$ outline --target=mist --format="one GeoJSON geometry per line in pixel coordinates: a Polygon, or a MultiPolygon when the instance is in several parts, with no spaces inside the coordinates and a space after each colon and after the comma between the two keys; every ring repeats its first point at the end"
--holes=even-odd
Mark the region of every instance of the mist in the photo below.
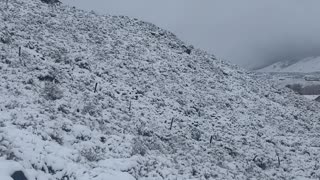
{"type": "Polygon", "coordinates": [[[63,0],[64,3],[86,10],[93,10],[101,14],[125,15],[153,23],[174,33],[182,40],[197,47],[205,50],[215,55],[220,58],[227,60],[249,69],[265,66],[274,62],[284,60],[296,60],[312,56],[320,56],[320,23],[318,23],[320,1],[316,0],[300,1],[302,0],[270,0],[266,1],[248,0],[239,1],[235,0],[160,0],[89,0],[63,0]]]}

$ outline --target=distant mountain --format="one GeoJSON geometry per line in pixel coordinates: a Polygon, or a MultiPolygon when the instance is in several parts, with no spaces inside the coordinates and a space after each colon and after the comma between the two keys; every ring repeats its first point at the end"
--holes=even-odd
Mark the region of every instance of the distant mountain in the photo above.
{"type": "Polygon", "coordinates": [[[280,88],[268,82],[252,78],[251,73],[245,71],[236,66],[220,60],[201,50],[193,48],[180,40],[173,34],[154,25],[124,16],[99,15],[63,5],[55,7],[49,6],[39,0],[10,0],[7,7],[4,1],[0,1],[0,180],[18,180],[12,177],[25,175],[28,180],[165,180],[264,179],[319,179],[320,139],[320,103],[309,101],[286,88],[280,88]]]}
{"type": "Polygon", "coordinates": [[[297,61],[280,61],[268,66],[258,70],[258,72],[295,72],[304,73],[319,72],[320,70],[320,57],[310,57],[297,61]]]}

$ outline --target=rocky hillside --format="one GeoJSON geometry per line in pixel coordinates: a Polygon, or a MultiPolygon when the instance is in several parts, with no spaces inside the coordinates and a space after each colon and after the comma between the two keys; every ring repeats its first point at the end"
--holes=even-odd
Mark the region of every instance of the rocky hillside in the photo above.
{"type": "Polygon", "coordinates": [[[259,82],[237,67],[224,62],[205,52],[184,44],[173,34],[148,23],[122,16],[102,16],[62,5],[53,9],[39,0],[10,0],[7,9],[4,0],[0,2],[0,142],[0,179],[8,180],[20,173],[30,180],[135,180],[248,179],[318,179],[320,175],[320,125],[319,104],[310,102],[286,89],[280,89],[266,82],[259,82]]]}

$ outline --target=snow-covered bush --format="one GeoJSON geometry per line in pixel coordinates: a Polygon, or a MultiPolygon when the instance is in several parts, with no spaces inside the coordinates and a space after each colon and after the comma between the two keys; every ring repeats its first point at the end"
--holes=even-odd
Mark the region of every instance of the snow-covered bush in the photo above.
{"type": "Polygon", "coordinates": [[[7,28],[5,28],[5,29],[1,31],[4,33],[0,34],[0,42],[4,44],[11,44],[13,40],[11,35],[7,28]]]}
{"type": "Polygon", "coordinates": [[[145,144],[144,140],[140,137],[137,137],[133,139],[132,146],[132,150],[131,155],[138,155],[145,156],[147,154],[148,148],[145,144]]]}
{"type": "Polygon", "coordinates": [[[91,102],[90,102],[84,106],[82,110],[82,114],[84,115],[89,114],[91,116],[95,117],[101,114],[101,110],[99,109],[98,105],[95,104],[91,102]]]}
{"type": "Polygon", "coordinates": [[[96,146],[86,147],[81,150],[80,154],[88,160],[88,161],[93,162],[99,161],[104,159],[105,154],[106,152],[106,148],[98,146],[97,144],[96,146]]]}
{"type": "MultiPolygon", "coordinates": [[[[0,157],[4,156],[6,154],[7,146],[7,142],[5,141],[5,137],[4,136],[0,134],[0,157]]],[[[0,133],[2,133],[1,130],[0,133]]]]}
{"type": "Polygon", "coordinates": [[[260,155],[262,156],[258,156],[254,157],[253,161],[257,166],[263,170],[265,170],[271,167],[272,167],[273,163],[274,164],[272,160],[266,156],[264,155],[260,155]]]}
{"type": "Polygon", "coordinates": [[[10,160],[16,160],[17,158],[14,153],[13,151],[12,153],[12,144],[8,139],[7,140],[3,134],[3,131],[0,130],[0,157],[5,157],[5,159],[10,160]]]}
{"type": "Polygon", "coordinates": [[[69,58],[67,49],[63,48],[59,48],[58,50],[52,50],[48,55],[54,62],[59,63],[70,64],[70,60],[69,58]]]}
{"type": "Polygon", "coordinates": [[[82,108],[81,113],[82,115],[86,115],[89,114],[91,116],[96,117],[101,116],[102,109],[101,106],[101,97],[91,97],[90,95],[86,94],[84,100],[84,104],[82,108]]]}
{"type": "Polygon", "coordinates": [[[14,109],[18,107],[19,106],[19,102],[15,100],[12,100],[14,101],[10,101],[7,105],[6,103],[5,108],[10,109],[14,109]]]}
{"type": "Polygon", "coordinates": [[[63,96],[63,91],[59,88],[57,84],[50,82],[46,82],[45,85],[44,90],[43,88],[42,94],[45,99],[54,101],[62,98],[63,96]]]}
{"type": "Polygon", "coordinates": [[[59,104],[58,111],[59,111],[65,114],[69,114],[70,112],[70,106],[69,106],[65,104],[61,104],[60,106],[59,104]]]}
{"type": "Polygon", "coordinates": [[[49,135],[51,139],[52,140],[58,143],[58,144],[63,145],[63,136],[57,132],[54,132],[49,135]]]}
{"type": "Polygon", "coordinates": [[[200,141],[201,137],[201,131],[200,130],[196,128],[192,128],[191,131],[191,138],[197,141],[200,141]]]}

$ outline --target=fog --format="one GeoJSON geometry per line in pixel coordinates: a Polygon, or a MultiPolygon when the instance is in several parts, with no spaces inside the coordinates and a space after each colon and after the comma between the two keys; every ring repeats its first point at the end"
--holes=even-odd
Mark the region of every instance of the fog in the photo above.
{"type": "Polygon", "coordinates": [[[297,0],[218,0],[111,0],[64,0],[63,2],[77,7],[82,9],[93,10],[101,14],[126,15],[150,22],[175,33],[182,40],[193,45],[198,48],[204,49],[214,54],[218,57],[232,62],[247,68],[254,68],[269,64],[276,61],[284,60],[299,59],[312,56],[320,56],[320,25],[319,21],[320,13],[319,9],[320,5],[320,0],[309,0],[307,1],[297,0]]]}

